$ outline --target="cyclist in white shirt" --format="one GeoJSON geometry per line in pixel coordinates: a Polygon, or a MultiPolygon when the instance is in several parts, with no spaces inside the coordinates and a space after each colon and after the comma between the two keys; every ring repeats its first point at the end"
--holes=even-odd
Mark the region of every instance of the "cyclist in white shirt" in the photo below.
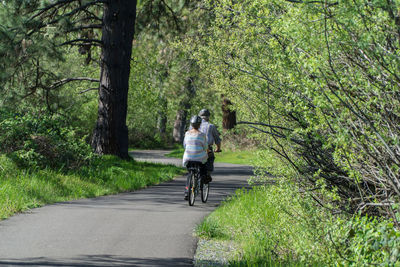
{"type": "MultiPolygon", "coordinates": [[[[206,180],[207,174],[207,168],[206,164],[207,160],[207,150],[208,146],[207,142],[207,138],[205,134],[199,130],[200,125],[203,119],[196,115],[191,118],[190,123],[191,127],[189,131],[186,132],[183,144],[185,150],[183,157],[183,166],[189,168],[193,163],[197,162],[200,167],[200,173],[201,179],[206,180]]],[[[185,190],[185,201],[188,197],[188,192],[190,173],[188,174],[185,190]]]]}

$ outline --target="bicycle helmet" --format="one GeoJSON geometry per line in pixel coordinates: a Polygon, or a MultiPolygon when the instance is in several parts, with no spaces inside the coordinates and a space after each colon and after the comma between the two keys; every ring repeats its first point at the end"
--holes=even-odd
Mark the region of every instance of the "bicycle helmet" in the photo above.
{"type": "Polygon", "coordinates": [[[201,117],[200,117],[196,115],[195,115],[191,117],[190,122],[191,126],[195,129],[198,129],[199,128],[202,121],[201,117]]]}
{"type": "Polygon", "coordinates": [[[202,117],[209,117],[210,115],[210,113],[208,109],[202,109],[199,113],[198,115],[202,117]]]}

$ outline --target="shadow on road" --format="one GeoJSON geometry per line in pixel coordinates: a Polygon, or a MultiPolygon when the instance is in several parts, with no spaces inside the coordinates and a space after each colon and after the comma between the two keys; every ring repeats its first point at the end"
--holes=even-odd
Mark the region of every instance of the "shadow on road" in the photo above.
{"type": "MultiPolygon", "coordinates": [[[[183,196],[186,179],[186,176],[175,180],[147,188],[143,190],[116,195],[106,196],[96,198],[53,204],[56,205],[62,205],[66,208],[75,208],[102,209],[109,209],[125,211],[128,210],[139,210],[151,212],[164,212],[174,211],[178,207],[185,208],[189,207],[187,201],[183,200],[183,196]],[[159,207],[152,205],[159,203],[159,207]]],[[[201,203],[200,196],[196,200],[195,206],[190,208],[194,209],[198,208],[207,209],[213,209],[220,204],[222,200],[231,195],[238,189],[243,188],[250,188],[246,180],[239,180],[235,179],[236,176],[249,175],[252,170],[247,171],[232,169],[223,169],[219,168],[213,175],[213,182],[210,183],[210,193],[208,203],[201,203]]]]}
{"type": "MultiPolygon", "coordinates": [[[[186,176],[177,179],[137,191],[108,196],[58,203],[52,205],[61,205],[71,209],[77,208],[100,209],[109,209],[125,211],[128,210],[159,212],[168,212],[173,209],[168,207],[179,207],[186,208],[189,204],[183,200],[183,194],[186,180],[186,176]],[[158,203],[160,208],[152,204],[158,203]]],[[[209,208],[212,209],[219,205],[222,200],[231,195],[238,189],[243,188],[251,188],[245,179],[238,179],[238,177],[250,177],[253,173],[252,168],[245,166],[231,166],[218,166],[212,174],[214,180],[210,184],[210,193],[208,203],[202,204],[199,195],[195,205],[192,209],[200,208],[205,209],[209,208]]]]}
{"type": "Polygon", "coordinates": [[[170,258],[166,259],[158,258],[135,258],[123,257],[111,255],[84,255],[77,258],[69,259],[54,259],[42,257],[21,259],[10,259],[0,260],[0,266],[106,266],[104,267],[113,266],[193,266],[193,263],[191,259],[183,258],[170,258]]]}

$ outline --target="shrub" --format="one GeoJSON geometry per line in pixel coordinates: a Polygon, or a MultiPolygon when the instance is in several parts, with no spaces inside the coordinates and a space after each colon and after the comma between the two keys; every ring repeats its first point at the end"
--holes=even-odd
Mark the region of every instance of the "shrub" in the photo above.
{"type": "Polygon", "coordinates": [[[337,248],[344,248],[337,251],[342,264],[353,266],[369,266],[373,265],[384,266],[399,266],[400,262],[400,233],[394,226],[393,221],[379,219],[375,217],[363,216],[356,216],[348,221],[338,221],[339,229],[341,233],[340,238],[336,243],[337,248]]]}
{"type": "Polygon", "coordinates": [[[238,125],[233,129],[225,131],[222,132],[221,136],[223,141],[223,145],[224,149],[227,149],[231,151],[254,150],[259,146],[259,140],[256,140],[255,133],[254,135],[254,130],[246,128],[240,125],[238,125]]]}
{"type": "Polygon", "coordinates": [[[154,132],[154,131],[142,129],[129,129],[129,143],[131,147],[139,148],[144,149],[149,149],[162,148],[166,146],[165,142],[159,134],[154,132]]]}
{"type": "Polygon", "coordinates": [[[86,163],[94,156],[89,145],[85,141],[85,136],[81,136],[77,135],[78,129],[68,126],[67,119],[59,116],[39,112],[35,114],[31,113],[17,114],[5,111],[0,112],[0,153],[5,153],[17,163],[21,166],[30,167],[38,167],[42,168],[46,166],[54,168],[76,168],[86,163]]]}

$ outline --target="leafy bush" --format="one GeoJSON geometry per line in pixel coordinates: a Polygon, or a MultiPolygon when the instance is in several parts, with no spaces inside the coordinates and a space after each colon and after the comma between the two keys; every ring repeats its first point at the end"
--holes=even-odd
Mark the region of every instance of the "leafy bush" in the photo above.
{"type": "MultiPolygon", "coordinates": [[[[330,205],[324,195],[328,189],[338,195],[334,203],[343,210],[354,212],[361,208],[365,212],[383,215],[389,217],[400,213],[399,209],[392,212],[375,204],[379,203],[394,202],[398,204],[400,199],[399,180],[400,160],[399,129],[400,116],[398,90],[400,58],[398,54],[400,46],[396,16],[399,4],[392,1],[343,1],[322,5],[316,2],[306,4],[302,2],[266,0],[237,1],[207,1],[216,18],[211,27],[203,31],[203,45],[198,46],[194,55],[204,71],[208,71],[214,88],[230,99],[242,120],[249,120],[249,126],[258,129],[265,136],[260,138],[260,142],[271,149],[277,155],[286,159],[289,166],[299,173],[295,180],[306,190],[318,190],[324,183],[324,190],[314,196],[319,202],[330,205]]],[[[192,43],[198,39],[194,38],[187,42],[192,43]]]]}
{"type": "Polygon", "coordinates": [[[148,149],[163,148],[169,145],[166,143],[159,134],[154,131],[151,131],[151,129],[146,129],[142,128],[138,129],[134,128],[129,128],[129,145],[132,147],[144,149],[148,149]]]}
{"type": "Polygon", "coordinates": [[[239,125],[234,128],[230,130],[222,132],[221,135],[223,141],[223,145],[224,149],[227,149],[231,151],[254,150],[259,147],[260,141],[256,139],[256,135],[252,129],[246,128],[241,125],[239,125]]]}
{"type": "Polygon", "coordinates": [[[38,167],[42,168],[46,166],[54,168],[76,168],[86,163],[94,156],[89,145],[85,141],[85,136],[79,136],[76,129],[68,125],[67,119],[56,115],[51,115],[43,113],[32,114],[34,113],[17,114],[5,111],[0,112],[0,153],[6,153],[21,166],[30,167],[38,167]]]}
{"type": "Polygon", "coordinates": [[[345,248],[342,252],[337,252],[342,259],[342,264],[353,266],[368,266],[372,265],[385,266],[398,266],[400,263],[400,232],[396,229],[391,221],[385,220],[380,220],[375,217],[361,216],[357,216],[349,221],[339,221],[339,228],[342,234],[337,242],[340,248],[345,248]]]}

